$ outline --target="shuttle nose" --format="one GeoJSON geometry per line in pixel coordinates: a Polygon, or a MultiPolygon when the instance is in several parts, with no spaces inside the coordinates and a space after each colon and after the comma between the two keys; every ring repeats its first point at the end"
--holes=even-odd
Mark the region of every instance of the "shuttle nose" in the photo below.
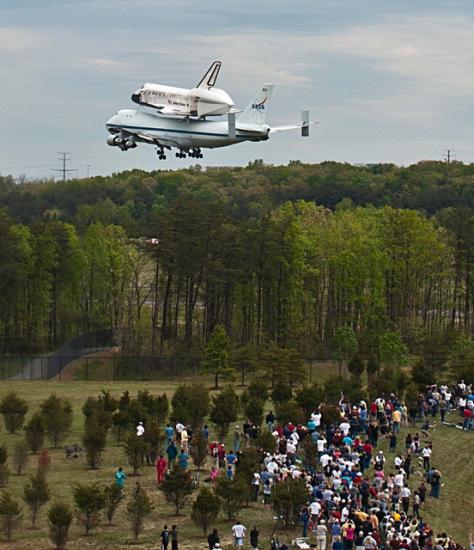
{"type": "Polygon", "coordinates": [[[140,101],[140,94],[137,92],[136,92],[131,95],[131,100],[136,103],[138,104],[140,101]]]}

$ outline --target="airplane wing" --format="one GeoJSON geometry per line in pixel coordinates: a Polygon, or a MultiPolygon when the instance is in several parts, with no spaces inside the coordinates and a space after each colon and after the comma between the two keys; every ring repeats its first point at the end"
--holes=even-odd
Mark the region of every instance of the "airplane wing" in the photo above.
{"type": "Polygon", "coordinates": [[[296,129],[300,129],[304,127],[308,127],[309,125],[318,124],[319,124],[319,121],[315,121],[311,122],[301,122],[297,124],[293,125],[281,126],[270,127],[270,133],[273,133],[285,131],[296,129]]]}
{"type": "Polygon", "coordinates": [[[179,148],[181,147],[179,143],[174,140],[160,137],[159,139],[156,135],[138,131],[135,132],[130,130],[122,130],[122,132],[136,137],[140,139],[149,143],[168,148],[174,147],[179,148]]]}

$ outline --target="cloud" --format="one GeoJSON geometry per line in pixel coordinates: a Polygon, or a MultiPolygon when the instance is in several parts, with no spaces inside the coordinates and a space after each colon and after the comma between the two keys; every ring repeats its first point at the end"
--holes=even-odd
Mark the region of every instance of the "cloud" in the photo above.
{"type": "Polygon", "coordinates": [[[0,27],[0,55],[16,54],[34,51],[36,48],[44,46],[46,42],[46,35],[39,31],[34,31],[25,28],[9,27],[0,27]]]}

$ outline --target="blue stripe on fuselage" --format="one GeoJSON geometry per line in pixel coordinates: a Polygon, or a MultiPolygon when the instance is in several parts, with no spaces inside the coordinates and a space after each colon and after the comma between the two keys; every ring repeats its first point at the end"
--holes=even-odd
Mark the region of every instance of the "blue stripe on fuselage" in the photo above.
{"type": "MultiPolygon", "coordinates": [[[[171,132],[175,133],[197,135],[209,136],[227,138],[229,137],[228,134],[224,134],[207,132],[201,132],[186,130],[177,129],[161,128],[155,128],[139,126],[135,126],[118,124],[107,124],[107,128],[129,129],[149,131],[171,132]]],[[[260,136],[250,135],[236,135],[236,139],[245,139],[260,136]]]]}

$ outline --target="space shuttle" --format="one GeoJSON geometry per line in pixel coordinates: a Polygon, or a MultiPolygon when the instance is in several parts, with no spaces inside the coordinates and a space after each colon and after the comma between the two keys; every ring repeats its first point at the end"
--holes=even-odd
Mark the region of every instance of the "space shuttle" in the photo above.
{"type": "Polygon", "coordinates": [[[230,96],[224,90],[214,87],[222,64],[221,61],[214,61],[196,87],[188,89],[158,84],[146,83],[131,95],[131,100],[138,104],[156,109],[159,115],[189,116],[202,117],[224,115],[233,111],[234,103],[230,96]]]}

